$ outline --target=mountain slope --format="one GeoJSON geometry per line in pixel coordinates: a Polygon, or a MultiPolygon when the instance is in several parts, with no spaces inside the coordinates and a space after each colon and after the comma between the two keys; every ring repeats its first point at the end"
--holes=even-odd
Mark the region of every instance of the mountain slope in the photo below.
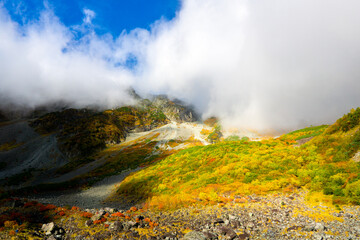
{"type": "MultiPolygon", "coordinates": [[[[130,133],[149,131],[170,123],[169,115],[172,120],[180,122],[196,120],[196,113],[185,105],[175,104],[166,97],[161,97],[164,107],[154,100],[143,99],[136,97],[137,104],[133,106],[126,106],[102,111],[91,109],[66,109],[54,112],[50,112],[35,119],[22,119],[20,124],[17,120],[4,122],[0,127],[0,179],[13,176],[19,180],[13,181],[1,180],[6,185],[10,185],[28,182],[32,184],[38,184],[55,175],[59,177],[73,171],[79,170],[79,174],[84,174],[105,164],[110,156],[100,153],[107,149],[113,149],[115,156],[121,148],[116,149],[116,146],[125,141],[130,133]],[[84,172],[79,169],[91,164],[93,165],[92,169],[85,167],[84,172]],[[22,140],[24,134],[29,137],[22,140]],[[181,119],[185,112],[186,119],[181,119]],[[167,111],[165,115],[162,110],[167,111]]],[[[124,164],[122,170],[126,167],[137,167],[142,164],[142,160],[129,164],[124,164]]],[[[138,151],[148,154],[154,150],[150,148],[149,152],[145,149],[138,151]]],[[[132,145],[133,149],[142,147],[132,145]]],[[[27,114],[31,117],[35,114],[27,114]]]]}
{"type": "Polygon", "coordinates": [[[360,203],[360,163],[352,159],[359,147],[359,108],[340,119],[333,125],[326,129],[326,126],[314,127],[294,132],[279,138],[254,142],[245,140],[239,141],[221,142],[213,145],[196,147],[184,150],[170,156],[157,163],[130,176],[123,181],[111,199],[124,197],[140,199],[150,207],[161,208],[169,208],[198,203],[213,203],[221,201],[225,197],[254,193],[259,194],[282,190],[289,191],[293,189],[304,187],[312,191],[332,195],[333,203],[360,203]],[[312,140],[300,146],[294,145],[296,141],[308,136],[315,136],[312,140]]]}

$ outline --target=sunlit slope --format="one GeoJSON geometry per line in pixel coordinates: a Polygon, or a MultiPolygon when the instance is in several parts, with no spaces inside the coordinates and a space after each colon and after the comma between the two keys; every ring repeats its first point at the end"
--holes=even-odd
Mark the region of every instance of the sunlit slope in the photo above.
{"type": "Polygon", "coordinates": [[[340,119],[333,125],[326,129],[327,126],[313,127],[293,132],[278,139],[265,140],[260,142],[240,141],[221,142],[213,145],[195,147],[181,151],[164,159],[153,165],[128,177],[118,188],[117,192],[112,198],[125,197],[144,200],[151,207],[175,207],[197,203],[213,203],[223,200],[223,197],[232,197],[236,195],[257,193],[261,194],[281,190],[289,191],[297,188],[304,187],[312,191],[322,192],[332,196],[335,203],[360,203],[359,163],[353,157],[359,148],[359,108],[340,119]],[[298,147],[296,140],[316,136],[310,141],[298,147]]]}

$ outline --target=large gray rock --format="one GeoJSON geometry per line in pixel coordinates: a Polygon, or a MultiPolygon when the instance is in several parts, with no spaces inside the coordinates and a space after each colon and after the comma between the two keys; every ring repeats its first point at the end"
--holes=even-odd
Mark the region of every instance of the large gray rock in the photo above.
{"type": "Polygon", "coordinates": [[[208,231],[204,231],[203,233],[206,237],[206,239],[213,240],[219,239],[218,238],[217,234],[215,234],[215,233],[208,231]]]}
{"type": "Polygon", "coordinates": [[[193,231],[186,233],[183,238],[183,240],[205,240],[207,239],[205,235],[204,234],[204,233],[197,231],[193,231]]]}
{"type": "Polygon", "coordinates": [[[134,227],[135,227],[139,224],[133,221],[125,221],[127,222],[123,222],[123,227],[125,231],[127,231],[134,227]]]}
{"type": "Polygon", "coordinates": [[[123,230],[123,226],[121,222],[117,221],[116,221],[112,223],[111,223],[109,227],[110,232],[111,231],[116,231],[114,232],[121,231],[123,230]]]}
{"type": "Polygon", "coordinates": [[[223,226],[218,228],[218,231],[220,234],[225,236],[225,238],[231,240],[236,238],[237,236],[236,232],[231,228],[223,226]]]}
{"type": "Polygon", "coordinates": [[[93,221],[95,221],[100,220],[105,213],[104,211],[99,211],[99,212],[92,216],[91,219],[93,221]]]}

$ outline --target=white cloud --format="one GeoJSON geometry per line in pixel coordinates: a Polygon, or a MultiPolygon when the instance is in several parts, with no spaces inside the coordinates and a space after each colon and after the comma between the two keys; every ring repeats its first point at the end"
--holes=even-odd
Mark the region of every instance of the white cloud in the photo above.
{"type": "MultiPolygon", "coordinates": [[[[184,0],[181,9],[172,21],[158,20],[150,30],[136,29],[128,33],[124,32],[114,40],[112,35],[97,36],[92,30],[88,32],[79,40],[75,40],[70,29],[66,28],[48,9],[39,21],[23,27],[16,25],[2,9],[0,16],[0,95],[22,104],[37,105],[49,101],[66,100],[82,105],[98,103],[112,105],[122,104],[129,100],[124,90],[131,85],[143,93],[164,93],[184,99],[193,104],[207,116],[217,115],[223,118],[226,125],[259,129],[284,129],[333,121],[351,108],[359,106],[360,72],[360,26],[360,1],[316,0],[290,1],[284,0],[264,1],[228,0],[184,0]],[[129,56],[136,57],[138,64],[132,71],[125,66],[129,56]]],[[[84,9],[84,24],[90,24],[95,15],[92,10],[84,9]]]]}
{"type": "Polygon", "coordinates": [[[168,92],[174,96],[186,98],[204,110],[205,115],[218,115],[224,119],[227,125],[231,124],[257,129],[290,128],[333,121],[351,108],[359,106],[360,96],[357,92],[360,87],[360,69],[356,66],[360,64],[360,47],[358,43],[360,39],[360,4],[357,0],[342,2],[336,0],[296,1],[277,0],[273,1],[247,1],[229,0],[225,1],[209,0],[184,1],[182,10],[173,22],[160,24],[154,40],[149,44],[143,88],[168,92]]]}
{"type": "Polygon", "coordinates": [[[32,107],[50,102],[63,101],[70,102],[78,106],[92,104],[112,106],[127,103],[130,99],[126,92],[127,88],[133,83],[134,78],[130,72],[124,68],[114,68],[105,58],[110,53],[108,40],[93,35],[85,36],[86,41],[80,40],[80,44],[73,44],[74,39],[71,31],[59,22],[57,18],[49,11],[43,12],[39,21],[22,27],[13,22],[2,9],[0,24],[0,94],[3,103],[9,101],[32,107]]]}
{"type": "Polygon", "coordinates": [[[83,22],[87,24],[91,24],[93,19],[94,19],[96,14],[95,13],[95,12],[89,9],[85,8],[83,10],[84,15],[85,15],[83,19],[83,22]]]}

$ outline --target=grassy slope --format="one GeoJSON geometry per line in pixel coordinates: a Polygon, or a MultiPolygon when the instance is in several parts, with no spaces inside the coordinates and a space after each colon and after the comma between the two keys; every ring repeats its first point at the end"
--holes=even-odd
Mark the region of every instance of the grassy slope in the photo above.
{"type": "Polygon", "coordinates": [[[186,149],[168,157],[151,166],[128,177],[119,187],[113,198],[125,196],[136,199],[143,199],[148,206],[156,208],[169,208],[196,203],[213,203],[221,201],[222,197],[254,193],[261,194],[279,190],[290,190],[296,188],[304,187],[313,191],[333,195],[334,203],[360,203],[360,164],[350,159],[360,147],[360,128],[359,124],[360,108],[339,119],[336,123],[325,130],[326,126],[313,127],[293,132],[278,139],[266,140],[260,142],[238,141],[223,142],[208,146],[203,146],[186,149]],[[311,141],[299,147],[294,147],[294,143],[301,138],[316,135],[311,141]]]}

